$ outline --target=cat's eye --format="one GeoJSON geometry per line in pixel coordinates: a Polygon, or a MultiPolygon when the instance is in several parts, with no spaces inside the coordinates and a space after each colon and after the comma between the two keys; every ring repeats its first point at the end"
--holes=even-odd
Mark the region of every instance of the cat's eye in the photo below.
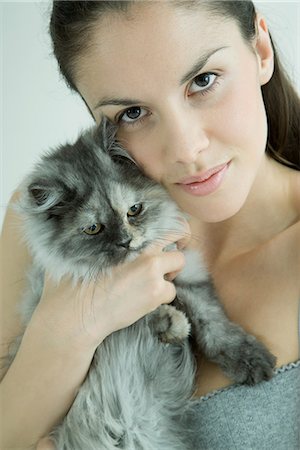
{"type": "Polygon", "coordinates": [[[140,214],[142,210],[142,205],[141,203],[133,205],[131,208],[130,207],[127,213],[128,218],[129,217],[136,216],[140,214]]]}
{"type": "Polygon", "coordinates": [[[96,223],[88,227],[83,228],[82,230],[85,234],[92,235],[96,235],[100,233],[103,229],[104,228],[102,224],[98,223],[96,223]]]}

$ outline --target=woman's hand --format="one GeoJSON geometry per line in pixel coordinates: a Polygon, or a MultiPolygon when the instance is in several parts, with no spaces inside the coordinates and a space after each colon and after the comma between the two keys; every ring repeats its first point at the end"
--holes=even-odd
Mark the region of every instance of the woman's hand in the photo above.
{"type": "MultiPolygon", "coordinates": [[[[58,286],[46,275],[42,297],[33,315],[30,326],[39,327],[47,332],[52,345],[59,345],[65,343],[67,348],[74,348],[82,350],[83,348],[94,349],[111,333],[130,325],[162,304],[172,302],[176,294],[175,288],[172,281],[184,265],[184,255],[178,250],[164,252],[161,244],[154,243],[133,261],[124,263],[112,269],[109,275],[102,276],[97,281],[93,281],[74,284],[71,280],[64,278],[58,286]]],[[[166,237],[166,242],[173,242],[182,248],[188,240],[188,224],[182,234],[170,235],[166,237]]]]}

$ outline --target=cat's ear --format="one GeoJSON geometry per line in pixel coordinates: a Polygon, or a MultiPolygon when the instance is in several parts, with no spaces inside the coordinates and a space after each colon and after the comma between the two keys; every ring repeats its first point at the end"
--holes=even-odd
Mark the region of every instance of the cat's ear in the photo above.
{"type": "Polygon", "coordinates": [[[120,163],[129,163],[132,167],[132,165],[137,166],[137,164],[135,161],[124,148],[121,147],[116,144],[116,145],[111,148],[110,155],[113,160],[114,161],[120,163]]]}
{"type": "Polygon", "coordinates": [[[29,185],[27,190],[31,200],[38,209],[39,212],[42,212],[50,210],[54,213],[54,212],[62,203],[64,199],[64,191],[62,187],[50,185],[45,180],[33,182],[29,185]]]}
{"type": "Polygon", "coordinates": [[[103,116],[100,123],[96,129],[94,133],[94,138],[96,142],[96,143],[100,148],[106,152],[109,152],[110,150],[114,145],[116,137],[117,127],[117,126],[112,123],[107,117],[103,116]]]}
{"type": "Polygon", "coordinates": [[[130,162],[137,165],[133,158],[129,154],[119,143],[116,138],[117,126],[112,123],[109,119],[104,116],[96,130],[95,135],[95,139],[97,144],[116,162],[130,162]]]}

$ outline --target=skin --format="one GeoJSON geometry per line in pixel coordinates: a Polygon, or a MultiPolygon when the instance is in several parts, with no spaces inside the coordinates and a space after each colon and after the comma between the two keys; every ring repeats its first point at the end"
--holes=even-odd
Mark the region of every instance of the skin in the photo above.
{"type": "MultiPolygon", "coordinates": [[[[273,72],[273,53],[266,23],[262,16],[257,15],[257,38],[251,43],[245,43],[235,22],[212,16],[202,9],[190,12],[164,3],[158,8],[152,5],[133,6],[129,21],[122,15],[105,16],[94,33],[91,50],[79,60],[75,74],[76,84],[98,124],[103,114],[119,125],[118,136],[141,167],[154,179],[162,183],[180,206],[191,215],[190,223],[192,231],[191,246],[199,249],[204,255],[222,301],[229,316],[261,339],[277,357],[279,366],[297,359],[299,355],[297,315],[300,292],[299,280],[300,218],[299,173],[283,166],[266,156],[267,120],[260,87],[268,82],[273,72]],[[221,186],[210,195],[197,197],[183,191],[177,183],[185,177],[210,169],[226,162],[230,164],[221,186]],[[180,82],[191,70],[201,55],[205,55],[217,49],[200,71],[180,82]],[[117,104],[102,104],[109,99],[109,103],[116,103],[120,99],[133,99],[117,104]]],[[[231,383],[216,366],[202,359],[200,363],[198,395],[231,383]]]]}
{"type": "MultiPolygon", "coordinates": [[[[203,9],[189,11],[172,7],[161,1],[159,9],[141,1],[130,10],[130,21],[117,14],[106,16],[95,30],[89,50],[79,59],[75,74],[76,84],[98,123],[103,113],[114,121],[133,104],[97,106],[104,97],[137,99],[144,119],[132,127],[120,121],[118,135],[132,155],[151,177],[163,183],[180,206],[189,213],[192,238],[189,245],[201,251],[212,274],[221,300],[230,318],[260,338],[277,357],[279,366],[299,358],[297,317],[300,294],[299,276],[300,264],[300,174],[264,156],[267,128],[261,88],[273,75],[273,55],[265,20],[259,16],[257,20],[258,38],[251,45],[243,42],[235,22],[210,17],[203,9]],[[176,183],[183,178],[230,161],[230,165],[219,189],[206,197],[192,197],[181,190],[176,183]],[[189,72],[201,55],[221,47],[227,47],[213,54],[203,68],[180,84],[180,80],[189,72]],[[214,87],[201,95],[205,79],[214,87]],[[196,79],[196,75],[210,72],[216,75],[196,79]]],[[[47,278],[41,301],[28,327],[16,360],[9,369],[1,384],[7,431],[1,447],[32,448],[31,443],[39,441],[38,450],[53,448],[48,438],[42,439],[67,412],[87,372],[95,348],[108,334],[133,322],[162,303],[172,302],[175,294],[174,287],[170,281],[183,266],[184,260],[180,251],[169,255],[154,246],[133,263],[121,266],[110,282],[114,289],[110,296],[105,296],[107,279],[85,291],[65,280],[58,288],[47,278]],[[74,308],[74,289],[80,309],[74,308]],[[87,320],[82,328],[83,311],[87,320]]],[[[22,329],[14,313],[24,285],[24,274],[30,262],[30,257],[20,242],[16,226],[22,219],[9,211],[3,229],[3,315],[6,319],[2,331],[2,342],[7,343],[22,329]]],[[[201,358],[199,362],[198,391],[197,396],[231,383],[217,367],[201,358]]],[[[170,236],[172,242],[179,238],[170,236]]]]}

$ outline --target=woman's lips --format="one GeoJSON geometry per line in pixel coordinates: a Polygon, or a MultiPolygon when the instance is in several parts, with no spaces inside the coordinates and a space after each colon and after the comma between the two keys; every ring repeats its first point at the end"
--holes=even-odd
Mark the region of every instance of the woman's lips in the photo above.
{"type": "Polygon", "coordinates": [[[198,196],[203,196],[208,195],[216,191],[221,184],[226,173],[230,163],[224,163],[226,164],[219,165],[202,173],[184,179],[177,183],[176,184],[180,187],[186,192],[193,195],[198,196]]]}

